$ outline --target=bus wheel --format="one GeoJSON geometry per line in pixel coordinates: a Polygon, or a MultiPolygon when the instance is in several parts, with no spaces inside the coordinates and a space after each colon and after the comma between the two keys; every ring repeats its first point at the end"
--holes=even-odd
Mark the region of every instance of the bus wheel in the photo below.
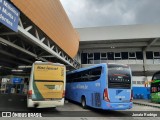
{"type": "Polygon", "coordinates": [[[81,100],[81,104],[83,109],[86,109],[87,108],[86,104],[86,100],[84,96],[83,96],[81,100]]]}

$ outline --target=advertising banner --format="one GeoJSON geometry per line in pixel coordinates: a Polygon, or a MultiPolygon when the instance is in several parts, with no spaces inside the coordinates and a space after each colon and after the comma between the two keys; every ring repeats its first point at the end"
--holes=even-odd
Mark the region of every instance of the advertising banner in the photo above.
{"type": "Polygon", "coordinates": [[[46,65],[35,65],[34,72],[34,76],[35,80],[44,80],[42,81],[47,80],[51,80],[56,81],[54,80],[58,81],[56,80],[62,80],[63,82],[64,78],[64,67],[62,66],[46,65]]]}

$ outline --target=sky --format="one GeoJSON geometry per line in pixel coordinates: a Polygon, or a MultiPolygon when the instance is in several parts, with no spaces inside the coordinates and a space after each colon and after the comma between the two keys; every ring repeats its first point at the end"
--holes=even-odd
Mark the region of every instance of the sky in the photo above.
{"type": "Polygon", "coordinates": [[[73,27],[78,28],[90,27],[105,26],[123,25],[142,24],[159,24],[160,22],[160,0],[60,0],[71,22],[73,26],[73,27]]]}

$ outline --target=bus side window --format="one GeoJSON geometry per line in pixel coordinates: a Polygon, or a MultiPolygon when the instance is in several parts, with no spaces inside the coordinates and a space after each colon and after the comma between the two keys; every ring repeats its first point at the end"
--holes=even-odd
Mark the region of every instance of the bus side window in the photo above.
{"type": "Polygon", "coordinates": [[[99,79],[101,75],[102,67],[99,67],[95,68],[90,71],[91,80],[94,81],[99,79]]]}
{"type": "Polygon", "coordinates": [[[76,73],[74,73],[73,75],[72,73],[71,82],[76,82],[76,73]]]}
{"type": "Polygon", "coordinates": [[[69,83],[71,82],[71,78],[69,77],[72,75],[67,75],[66,78],[66,82],[69,83]]]}
{"type": "Polygon", "coordinates": [[[73,82],[74,78],[74,74],[70,74],[69,76],[68,74],[68,81],[69,83],[73,82]]]}
{"type": "Polygon", "coordinates": [[[158,73],[153,76],[153,80],[160,80],[160,74],[158,73]]]}
{"type": "Polygon", "coordinates": [[[84,70],[86,71],[81,72],[81,82],[85,82],[88,81],[88,70],[84,70]]]}

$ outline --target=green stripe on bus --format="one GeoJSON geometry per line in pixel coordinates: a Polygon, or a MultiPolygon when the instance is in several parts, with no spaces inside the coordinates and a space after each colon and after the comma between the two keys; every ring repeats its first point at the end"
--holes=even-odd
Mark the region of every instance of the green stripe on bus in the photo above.
{"type": "Polygon", "coordinates": [[[156,83],[160,82],[160,80],[154,80],[154,81],[150,83],[156,83]]]}
{"type": "MultiPolygon", "coordinates": [[[[33,89],[37,100],[39,100],[43,99],[43,97],[39,91],[34,81],[34,79],[33,80],[33,89]]],[[[32,77],[34,78],[34,76],[32,77]]]]}

